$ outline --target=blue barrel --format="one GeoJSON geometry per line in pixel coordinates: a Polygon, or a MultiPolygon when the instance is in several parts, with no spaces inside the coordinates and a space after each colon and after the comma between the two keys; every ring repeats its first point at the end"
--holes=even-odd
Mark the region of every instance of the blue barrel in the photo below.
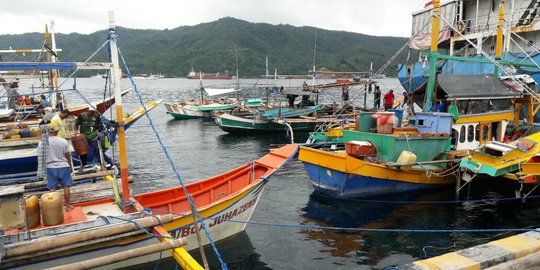
{"type": "Polygon", "coordinates": [[[400,127],[402,126],[403,112],[405,111],[402,109],[389,109],[386,111],[390,112],[394,112],[395,116],[399,119],[398,120],[397,126],[400,127]]]}
{"type": "Polygon", "coordinates": [[[29,128],[25,128],[21,130],[20,137],[22,138],[26,138],[31,137],[30,129],[29,128]]]}

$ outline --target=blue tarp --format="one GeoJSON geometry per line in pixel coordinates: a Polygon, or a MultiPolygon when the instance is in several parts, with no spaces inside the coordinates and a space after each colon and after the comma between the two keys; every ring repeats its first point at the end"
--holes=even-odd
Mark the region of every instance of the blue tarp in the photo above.
{"type": "Polygon", "coordinates": [[[49,70],[53,69],[64,70],[72,70],[76,69],[76,62],[0,62],[0,70],[30,70],[49,70]]]}

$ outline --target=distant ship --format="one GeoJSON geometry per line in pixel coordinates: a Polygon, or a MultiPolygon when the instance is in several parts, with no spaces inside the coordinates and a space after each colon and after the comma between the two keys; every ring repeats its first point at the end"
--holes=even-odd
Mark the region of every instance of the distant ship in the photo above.
{"type": "Polygon", "coordinates": [[[198,79],[217,80],[229,80],[233,78],[227,74],[216,73],[212,74],[208,74],[200,72],[196,72],[192,69],[187,75],[186,77],[189,79],[198,79]]]}

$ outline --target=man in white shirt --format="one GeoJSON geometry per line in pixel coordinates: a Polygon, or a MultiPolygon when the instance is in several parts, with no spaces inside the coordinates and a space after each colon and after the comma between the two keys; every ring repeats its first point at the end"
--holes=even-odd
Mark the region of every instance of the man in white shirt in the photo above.
{"type": "Polygon", "coordinates": [[[73,165],[71,157],[71,154],[68,142],[63,138],[57,136],[59,129],[57,125],[53,123],[49,124],[50,128],[48,143],[47,146],[41,142],[38,146],[38,151],[42,151],[43,147],[48,148],[46,161],[47,175],[47,186],[51,192],[55,192],[58,185],[62,186],[64,193],[65,210],[69,211],[73,209],[73,207],[70,203],[70,187],[73,183],[71,174],[73,170],[73,165]]]}

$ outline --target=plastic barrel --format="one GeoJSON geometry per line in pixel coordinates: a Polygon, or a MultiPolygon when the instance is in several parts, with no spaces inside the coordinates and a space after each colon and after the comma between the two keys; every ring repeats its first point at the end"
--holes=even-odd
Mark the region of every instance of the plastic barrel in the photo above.
{"type": "Polygon", "coordinates": [[[22,128],[20,134],[21,138],[26,138],[31,137],[31,133],[29,128],[24,128],[23,130],[22,128]]]}
{"type": "Polygon", "coordinates": [[[51,192],[41,195],[41,206],[43,221],[44,226],[51,226],[61,224],[64,220],[63,201],[62,197],[62,193],[58,192],[51,192]]]}
{"type": "Polygon", "coordinates": [[[88,142],[84,135],[80,134],[78,134],[71,138],[71,141],[74,149],[78,156],[82,155],[87,154],[89,151],[89,147],[88,142]]]}
{"type": "Polygon", "coordinates": [[[395,116],[399,119],[398,120],[397,126],[400,127],[402,126],[402,122],[404,110],[402,109],[390,109],[386,111],[390,112],[394,112],[395,116]]]}
{"type": "Polygon", "coordinates": [[[31,138],[32,137],[37,137],[39,136],[41,132],[40,133],[40,128],[38,127],[33,127],[29,128],[31,138]]]}
{"type": "Polygon", "coordinates": [[[375,113],[371,112],[360,112],[358,118],[358,131],[367,132],[368,132],[372,129],[371,128],[375,127],[376,121],[372,116],[375,113]]]}
{"type": "Polygon", "coordinates": [[[40,225],[41,223],[41,214],[39,200],[37,196],[33,195],[25,199],[26,207],[26,213],[28,224],[28,228],[31,229],[36,227],[40,225]]]}

